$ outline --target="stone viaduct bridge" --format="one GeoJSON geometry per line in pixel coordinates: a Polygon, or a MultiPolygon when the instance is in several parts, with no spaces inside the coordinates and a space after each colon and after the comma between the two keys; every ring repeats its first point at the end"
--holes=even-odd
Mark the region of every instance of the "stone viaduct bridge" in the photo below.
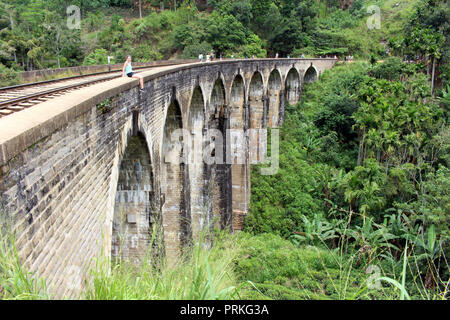
{"type": "MultiPolygon", "coordinates": [[[[168,258],[175,258],[188,242],[197,239],[201,229],[217,227],[241,230],[248,210],[250,190],[249,164],[258,162],[266,144],[264,135],[244,134],[235,144],[241,157],[233,155],[233,162],[220,161],[210,164],[199,161],[172,163],[166,154],[184,157],[195,156],[191,150],[176,148],[177,142],[171,138],[176,129],[185,128],[194,136],[210,130],[223,133],[224,146],[231,144],[225,132],[228,128],[238,130],[276,128],[283,123],[285,102],[292,104],[301,99],[303,83],[317,80],[324,70],[331,68],[337,60],[331,59],[254,59],[248,60],[232,60],[161,67],[144,72],[145,92],[139,92],[136,79],[122,78],[96,84],[47,101],[0,119],[0,223],[2,228],[14,231],[20,259],[29,270],[46,279],[51,290],[61,297],[79,292],[93,257],[106,256],[135,259],[143,258],[150,245],[152,233],[158,229],[168,258]],[[72,284],[74,276],[81,278],[79,286],[72,284]]],[[[213,157],[226,157],[220,150],[211,150],[213,157]]],[[[218,137],[210,136],[214,144],[218,137]]]]}

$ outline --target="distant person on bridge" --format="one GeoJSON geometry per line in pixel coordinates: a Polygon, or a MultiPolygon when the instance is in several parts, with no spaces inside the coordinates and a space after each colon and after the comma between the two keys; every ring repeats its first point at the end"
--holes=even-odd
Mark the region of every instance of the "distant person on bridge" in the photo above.
{"type": "Polygon", "coordinates": [[[200,52],[199,57],[200,62],[203,62],[203,54],[201,53],[200,52]]]}
{"type": "Polygon", "coordinates": [[[142,93],[143,89],[143,77],[140,75],[134,73],[132,69],[131,61],[131,57],[132,56],[128,55],[126,60],[123,66],[123,71],[122,76],[125,77],[125,73],[128,77],[136,78],[139,79],[140,85],[140,90],[142,93]]]}

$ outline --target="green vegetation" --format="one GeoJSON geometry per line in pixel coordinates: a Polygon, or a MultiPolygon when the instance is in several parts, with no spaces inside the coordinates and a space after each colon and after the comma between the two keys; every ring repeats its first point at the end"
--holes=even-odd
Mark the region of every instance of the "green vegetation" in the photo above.
{"type": "Polygon", "coordinates": [[[10,234],[0,230],[0,300],[8,300],[12,299],[23,300],[48,299],[49,297],[46,293],[46,287],[44,279],[41,279],[28,272],[21,264],[15,246],[15,238],[10,234]]]}
{"type": "MultiPolygon", "coordinates": [[[[427,299],[447,298],[450,272],[448,260],[449,255],[450,199],[448,194],[450,179],[449,170],[448,89],[446,71],[448,67],[448,18],[449,10],[443,8],[445,2],[423,0],[417,7],[410,6],[402,16],[410,16],[410,22],[406,23],[399,15],[396,23],[388,22],[382,36],[397,36],[388,44],[394,53],[416,60],[416,63],[404,63],[401,58],[389,57],[382,63],[356,63],[350,66],[342,65],[324,73],[319,83],[306,85],[302,102],[295,106],[288,106],[285,123],[281,131],[280,154],[280,170],[276,176],[260,176],[256,168],[252,177],[251,211],[246,221],[246,230],[255,235],[267,233],[277,234],[290,241],[299,248],[299,254],[311,246],[315,249],[334,254],[340,270],[347,270],[345,291],[330,292],[326,297],[345,298],[396,299],[400,298],[427,299]],[[370,290],[361,283],[364,270],[379,270],[383,287],[391,286],[391,291],[370,290]],[[438,58],[441,72],[441,87],[436,89],[435,70],[438,58]],[[354,297],[351,289],[357,289],[354,297]]],[[[291,276],[278,283],[275,275],[262,279],[253,279],[256,284],[262,282],[270,297],[276,297],[283,292],[283,298],[295,298],[304,291],[303,282],[291,276]]],[[[291,264],[289,258],[283,258],[285,267],[291,264]]],[[[329,264],[325,269],[331,274],[334,267],[329,264]]],[[[327,283],[322,279],[316,279],[315,285],[327,283]]],[[[406,6],[405,2],[399,2],[398,6],[406,6]]],[[[384,8],[393,3],[384,2],[384,8]]]]}
{"type": "Polygon", "coordinates": [[[8,86],[16,84],[20,82],[19,76],[17,72],[4,66],[4,65],[0,63],[0,84],[3,86],[8,86]]]}
{"type": "Polygon", "coordinates": [[[406,290],[412,298],[434,298],[446,296],[450,271],[448,261],[449,253],[450,199],[448,194],[450,177],[449,172],[448,105],[432,97],[430,84],[425,75],[397,59],[390,59],[384,63],[371,66],[363,63],[337,67],[323,74],[320,82],[306,86],[302,103],[287,108],[286,121],[281,131],[280,152],[280,169],[277,175],[271,176],[258,175],[257,169],[252,176],[251,212],[246,221],[246,230],[254,234],[274,233],[290,240],[300,248],[311,246],[332,252],[337,249],[343,261],[351,261],[350,257],[357,255],[361,267],[389,265],[389,269],[383,267],[386,276],[400,283],[403,262],[402,255],[409,242],[406,260],[406,290]]]}
{"type": "Polygon", "coordinates": [[[104,100],[103,101],[96,105],[97,110],[104,114],[111,110],[113,106],[112,105],[112,99],[110,98],[108,98],[104,100]]]}
{"type": "MultiPolygon", "coordinates": [[[[373,3],[381,8],[381,29],[369,30],[366,24],[368,1],[354,0],[350,8],[340,8],[336,2],[307,0],[244,0],[208,1],[206,5],[192,1],[179,1],[176,11],[151,12],[160,2],[143,0],[139,11],[142,18],[136,19],[136,14],[121,15],[131,4],[127,1],[98,0],[82,7],[83,19],[81,32],[62,28],[61,10],[65,8],[65,1],[15,1],[15,6],[1,0],[0,67],[2,83],[11,84],[17,81],[17,71],[46,67],[104,63],[106,55],[113,55],[118,63],[130,52],[139,61],[178,57],[191,58],[211,50],[222,56],[273,56],[277,51],[282,56],[353,55],[364,60],[350,64],[338,63],[334,69],[322,73],[320,82],[304,85],[302,102],[286,106],[286,118],[280,133],[280,169],[276,175],[261,176],[258,167],[253,168],[250,212],[246,220],[245,232],[235,235],[217,232],[213,248],[207,248],[201,244],[188,249],[179,264],[170,267],[162,261],[153,259],[138,266],[122,261],[112,264],[106,260],[98,261],[80,298],[93,299],[447,299],[449,295],[450,220],[449,115],[449,9],[447,0],[380,0],[373,3]]],[[[0,298],[47,298],[44,281],[37,280],[20,266],[12,239],[0,241],[0,298]]],[[[112,101],[106,100],[98,105],[99,112],[107,112],[112,101]]]]}
{"type": "MultiPolygon", "coordinates": [[[[185,252],[184,257],[175,265],[167,265],[163,260],[149,259],[137,265],[126,261],[111,262],[106,258],[99,259],[91,269],[89,279],[78,297],[64,297],[94,300],[110,300],[209,299],[318,299],[322,300],[339,299],[442,299],[447,297],[447,292],[431,291],[426,289],[420,279],[420,273],[417,268],[422,257],[410,255],[397,261],[385,258],[387,251],[378,253],[370,258],[362,252],[345,253],[338,248],[331,249],[321,246],[300,245],[272,234],[251,235],[245,232],[233,235],[218,231],[213,247],[209,248],[201,242],[185,252]]],[[[49,299],[53,297],[47,292],[44,279],[38,279],[21,267],[15,254],[1,252],[0,263],[3,273],[0,279],[1,299],[49,299]]]]}
{"type": "MultiPolygon", "coordinates": [[[[160,1],[147,0],[137,1],[125,0],[65,1],[0,0],[0,64],[15,71],[107,63],[107,56],[114,56],[116,62],[122,62],[129,53],[138,61],[178,58],[197,58],[199,54],[215,50],[216,56],[259,57],[273,56],[278,52],[280,57],[321,56],[342,56],[349,55],[364,59],[382,59],[393,54],[419,54],[424,63],[439,70],[439,77],[447,77],[448,69],[440,66],[448,62],[448,39],[441,50],[440,45],[448,31],[449,14],[446,0],[382,0],[374,1],[354,0],[348,8],[344,2],[309,0],[253,0],[163,1],[163,11],[160,1]],[[67,24],[73,20],[73,13],[66,13],[67,5],[77,5],[81,11],[80,28],[69,29],[67,24]],[[372,4],[380,7],[380,28],[369,29],[366,21],[374,14],[367,8],[372,4]],[[411,19],[418,5],[417,19],[411,19]]],[[[1,84],[20,81],[9,76],[1,84]]]]}
{"type": "Polygon", "coordinates": [[[100,260],[92,271],[92,282],[83,293],[82,298],[99,300],[132,299],[157,300],[161,299],[168,300],[186,299],[191,300],[200,300],[233,299],[239,297],[239,288],[235,286],[236,282],[233,271],[233,263],[239,248],[230,237],[225,241],[220,242],[209,250],[204,244],[202,240],[190,250],[186,251],[183,258],[175,265],[168,265],[161,259],[152,259],[151,255],[140,265],[122,261],[116,262],[111,268],[108,260],[100,260]]]}

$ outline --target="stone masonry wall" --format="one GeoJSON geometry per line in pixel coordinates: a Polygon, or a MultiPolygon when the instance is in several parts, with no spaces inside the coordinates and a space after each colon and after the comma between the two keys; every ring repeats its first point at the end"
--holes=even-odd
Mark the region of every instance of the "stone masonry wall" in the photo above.
{"type": "Polygon", "coordinates": [[[101,244],[108,239],[109,229],[107,212],[113,196],[110,191],[110,185],[116,184],[111,173],[117,162],[117,153],[120,145],[125,146],[124,134],[131,129],[131,108],[137,104],[136,95],[131,90],[112,99],[113,110],[104,113],[94,108],[74,119],[67,125],[49,135],[23,151],[0,168],[3,176],[1,180],[2,200],[6,204],[5,209],[17,238],[19,256],[29,270],[45,277],[50,285],[50,290],[59,296],[79,291],[83,287],[84,273],[89,267],[90,259],[98,254],[102,248],[101,244]],[[71,277],[67,277],[66,270],[70,270],[71,277]]]}

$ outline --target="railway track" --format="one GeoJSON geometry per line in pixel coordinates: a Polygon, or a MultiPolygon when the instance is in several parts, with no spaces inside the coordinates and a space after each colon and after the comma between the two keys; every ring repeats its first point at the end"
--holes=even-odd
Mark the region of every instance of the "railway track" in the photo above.
{"type": "MultiPolygon", "coordinates": [[[[7,116],[46,101],[63,95],[69,92],[93,85],[97,83],[107,81],[121,77],[122,71],[110,71],[71,77],[25,84],[0,88],[0,118],[7,116]]],[[[143,70],[175,64],[163,64],[159,65],[139,67],[135,67],[134,70],[143,70]]]]}

